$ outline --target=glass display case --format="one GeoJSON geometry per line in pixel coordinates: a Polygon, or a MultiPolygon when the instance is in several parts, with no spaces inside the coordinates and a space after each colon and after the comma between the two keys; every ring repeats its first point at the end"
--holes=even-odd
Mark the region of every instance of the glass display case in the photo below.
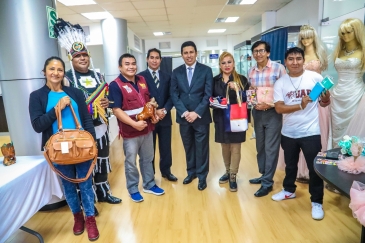
{"type": "Polygon", "coordinates": [[[239,44],[234,47],[234,54],[236,70],[238,73],[247,77],[249,69],[253,66],[253,61],[251,49],[251,43],[250,39],[245,41],[239,44]]]}

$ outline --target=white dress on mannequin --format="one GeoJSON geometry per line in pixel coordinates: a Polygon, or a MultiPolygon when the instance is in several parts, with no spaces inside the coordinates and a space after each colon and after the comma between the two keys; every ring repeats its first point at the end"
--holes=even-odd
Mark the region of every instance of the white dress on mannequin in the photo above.
{"type": "Polygon", "coordinates": [[[364,122],[365,112],[363,111],[365,103],[365,99],[362,99],[365,91],[365,85],[362,78],[363,72],[361,69],[361,60],[357,58],[349,58],[345,60],[337,58],[335,62],[335,67],[338,73],[338,82],[334,87],[331,93],[331,103],[332,125],[332,140],[333,147],[339,147],[337,142],[341,141],[344,135],[348,135],[365,136],[365,129],[364,122]],[[362,130],[362,134],[360,134],[360,130],[362,130]]]}

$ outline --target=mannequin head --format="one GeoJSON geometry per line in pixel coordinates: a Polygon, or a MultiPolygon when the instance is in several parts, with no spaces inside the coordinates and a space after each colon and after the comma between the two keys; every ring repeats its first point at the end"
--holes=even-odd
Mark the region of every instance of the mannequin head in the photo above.
{"type": "Polygon", "coordinates": [[[343,45],[343,44],[354,40],[354,38],[357,43],[361,44],[361,40],[364,41],[364,34],[365,34],[363,22],[361,20],[357,19],[350,18],[342,22],[339,28],[338,33],[340,40],[341,44],[343,45]]]}
{"type": "Polygon", "coordinates": [[[362,51],[362,68],[364,71],[365,67],[365,31],[364,24],[360,19],[354,18],[351,18],[344,20],[339,27],[338,34],[339,37],[339,41],[335,50],[334,55],[335,60],[340,55],[341,51],[342,50],[346,47],[346,43],[351,43],[349,42],[355,41],[360,51],[362,51]]]}
{"type": "Polygon", "coordinates": [[[325,49],[321,41],[320,41],[316,31],[312,26],[308,25],[303,25],[300,29],[300,31],[298,37],[298,44],[297,46],[302,49],[306,52],[306,48],[312,45],[315,53],[321,64],[321,71],[322,71],[326,70],[328,65],[327,54],[325,49]]]}

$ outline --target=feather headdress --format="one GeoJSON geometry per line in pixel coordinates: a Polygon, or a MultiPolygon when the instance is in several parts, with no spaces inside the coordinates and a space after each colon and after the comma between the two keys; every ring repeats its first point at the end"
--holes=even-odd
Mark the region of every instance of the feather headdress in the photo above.
{"type": "Polygon", "coordinates": [[[65,21],[61,18],[58,18],[56,23],[54,26],[54,31],[60,45],[62,47],[66,49],[68,53],[68,57],[71,65],[71,69],[73,74],[74,84],[77,89],[78,87],[74,69],[72,63],[72,59],[77,55],[81,53],[85,53],[89,56],[91,65],[96,79],[97,83],[101,83],[97,74],[94,67],[92,59],[90,53],[87,48],[86,43],[86,37],[84,32],[82,28],[79,24],[73,25],[70,23],[65,21]]]}

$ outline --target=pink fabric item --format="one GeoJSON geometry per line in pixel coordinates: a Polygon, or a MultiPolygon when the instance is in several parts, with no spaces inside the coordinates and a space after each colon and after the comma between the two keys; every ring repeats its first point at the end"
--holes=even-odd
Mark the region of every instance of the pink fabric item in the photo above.
{"type": "Polygon", "coordinates": [[[339,169],[348,173],[354,174],[358,174],[362,172],[365,173],[365,159],[363,156],[359,156],[354,162],[354,157],[352,156],[339,161],[338,163],[338,167],[339,169]]]}
{"type": "Polygon", "coordinates": [[[350,190],[350,198],[351,200],[349,206],[351,209],[353,213],[353,217],[357,219],[364,227],[365,225],[365,184],[362,183],[357,181],[354,181],[350,190]]]}
{"type": "Polygon", "coordinates": [[[275,104],[274,103],[274,100],[273,95],[274,91],[273,87],[257,87],[256,93],[257,97],[257,102],[260,103],[265,103],[271,105],[275,104]]]}
{"type": "Polygon", "coordinates": [[[313,60],[309,62],[304,64],[303,66],[305,70],[309,70],[317,72],[317,73],[321,74],[321,65],[320,60],[313,60]]]}

